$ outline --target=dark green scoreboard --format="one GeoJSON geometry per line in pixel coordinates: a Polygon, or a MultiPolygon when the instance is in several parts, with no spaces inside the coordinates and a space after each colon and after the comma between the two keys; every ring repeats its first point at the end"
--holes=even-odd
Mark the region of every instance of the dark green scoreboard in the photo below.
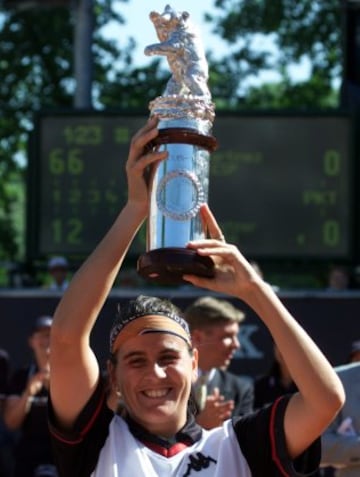
{"type": "MultiPolygon", "coordinates": [[[[228,241],[237,244],[247,256],[257,259],[349,259],[352,252],[353,208],[353,120],[348,114],[322,114],[266,114],[216,115],[213,132],[219,143],[218,150],[211,155],[209,203],[221,225],[228,241]]],[[[103,112],[72,112],[66,113],[42,113],[36,118],[29,161],[28,217],[27,222],[29,258],[39,258],[58,253],[70,256],[85,256],[91,251],[110,225],[127,198],[125,168],[130,139],[135,131],[144,124],[147,115],[131,115],[103,112]]],[[[143,229],[131,248],[131,254],[137,255],[145,251],[145,234],[143,229]]]]}

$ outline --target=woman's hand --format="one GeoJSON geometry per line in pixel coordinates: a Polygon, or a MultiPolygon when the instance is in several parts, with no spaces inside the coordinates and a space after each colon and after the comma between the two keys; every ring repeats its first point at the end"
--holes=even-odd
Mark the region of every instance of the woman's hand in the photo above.
{"type": "Polygon", "coordinates": [[[225,400],[223,396],[220,393],[219,389],[215,388],[211,394],[207,396],[206,403],[204,408],[196,417],[196,422],[206,429],[211,429],[222,425],[224,421],[231,418],[231,415],[234,408],[234,400],[225,400]]]}
{"type": "Polygon", "coordinates": [[[166,150],[161,152],[154,150],[146,151],[146,145],[156,138],[159,132],[157,128],[158,122],[158,118],[154,117],[149,119],[145,126],[138,131],[131,140],[130,148],[126,168],[128,187],[128,202],[136,204],[146,209],[148,208],[149,196],[149,184],[151,184],[151,180],[146,179],[150,168],[150,176],[152,176],[157,165],[161,161],[167,158],[168,154],[166,150]]]}
{"type": "Polygon", "coordinates": [[[205,288],[215,291],[220,292],[239,297],[244,296],[252,283],[261,281],[261,279],[251,265],[240,252],[236,246],[226,243],[224,236],[215,218],[206,204],[201,209],[201,216],[204,227],[211,239],[200,240],[191,242],[186,247],[196,251],[199,255],[211,257],[215,264],[215,277],[210,279],[193,275],[184,275],[184,279],[189,282],[198,287],[205,288]]]}

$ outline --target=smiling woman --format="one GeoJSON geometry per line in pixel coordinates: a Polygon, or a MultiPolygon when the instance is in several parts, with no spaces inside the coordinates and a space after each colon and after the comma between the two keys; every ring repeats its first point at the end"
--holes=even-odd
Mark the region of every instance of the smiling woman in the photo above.
{"type": "Polygon", "coordinates": [[[141,296],[129,302],[126,307],[119,308],[118,314],[110,333],[110,365],[108,370],[112,389],[121,397],[121,404],[142,426],[156,435],[171,437],[186,424],[188,410],[193,411],[195,406],[190,393],[191,385],[197,376],[197,351],[192,349],[190,333],[186,321],[182,318],[180,310],[168,300],[145,296],[141,296]]]}
{"type": "Polygon", "coordinates": [[[120,392],[125,410],[136,422],[153,435],[162,436],[169,440],[176,434],[178,430],[184,427],[187,421],[187,417],[190,413],[189,400],[191,385],[196,376],[197,364],[197,352],[191,350],[183,338],[170,333],[165,329],[156,332],[141,334],[126,341],[117,352],[114,367],[110,369],[112,387],[120,392]]]}
{"type": "Polygon", "coordinates": [[[52,327],[50,363],[51,368],[49,418],[54,453],[60,477],[117,477],[121,475],[143,477],[184,477],[196,474],[200,477],[221,477],[225,475],[245,477],[306,476],[316,470],[320,459],[320,435],[337,413],[344,401],[343,388],[336,374],[322,353],[282,304],[270,286],[264,282],[236,247],[214,237],[222,237],[222,231],[207,205],[201,205],[201,219],[211,238],[187,243],[188,247],[200,254],[215,259],[215,275],[212,279],[184,274],[184,280],[200,288],[237,297],[252,307],[270,331],[300,392],[280,399],[275,403],[257,412],[227,420],[220,426],[208,431],[195,422],[195,417],[189,403],[192,385],[196,378],[199,351],[192,348],[188,329],[180,311],[168,302],[152,297],[139,297],[121,310],[112,330],[110,339],[111,363],[109,367],[112,393],[121,395],[123,406],[121,416],[107,406],[107,386],[100,373],[98,362],[90,345],[92,329],[109,294],[131,243],[148,212],[150,191],[143,174],[146,168],[167,159],[167,151],[147,151],[144,147],[158,136],[158,120],[153,118],[133,136],[126,166],[128,185],[128,201],[103,239],[73,277],[56,310],[52,327]]]}

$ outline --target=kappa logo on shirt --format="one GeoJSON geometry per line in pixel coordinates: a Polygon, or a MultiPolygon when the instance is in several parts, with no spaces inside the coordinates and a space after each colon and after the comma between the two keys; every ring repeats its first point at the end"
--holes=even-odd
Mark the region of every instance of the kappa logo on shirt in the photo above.
{"type": "Polygon", "coordinates": [[[192,470],[196,471],[194,472],[199,472],[203,469],[207,469],[211,464],[212,463],[216,464],[218,462],[210,456],[206,457],[201,453],[199,452],[195,454],[197,455],[190,455],[189,458],[190,462],[187,467],[187,470],[183,477],[187,477],[190,476],[192,470]]]}

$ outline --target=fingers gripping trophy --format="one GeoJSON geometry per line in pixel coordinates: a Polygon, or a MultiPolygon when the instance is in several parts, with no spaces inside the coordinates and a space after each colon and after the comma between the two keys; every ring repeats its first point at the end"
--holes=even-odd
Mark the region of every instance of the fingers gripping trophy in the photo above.
{"type": "Polygon", "coordinates": [[[149,103],[150,115],[159,117],[159,136],[148,146],[167,150],[168,158],[157,166],[151,175],[151,185],[150,208],[147,226],[147,251],[139,257],[137,266],[139,274],[150,281],[167,284],[182,283],[182,274],[189,273],[209,277],[213,276],[214,265],[210,257],[203,257],[185,247],[189,241],[204,238],[205,234],[200,217],[200,206],[208,201],[210,154],[217,148],[217,141],[211,134],[215,113],[215,109],[207,83],[208,79],[208,67],[202,43],[188,12],[177,12],[167,4],[163,13],[151,12],[150,18],[155,28],[159,42],[145,47],[145,55],[161,55],[166,57],[172,74],[162,95],[149,103]]]}

